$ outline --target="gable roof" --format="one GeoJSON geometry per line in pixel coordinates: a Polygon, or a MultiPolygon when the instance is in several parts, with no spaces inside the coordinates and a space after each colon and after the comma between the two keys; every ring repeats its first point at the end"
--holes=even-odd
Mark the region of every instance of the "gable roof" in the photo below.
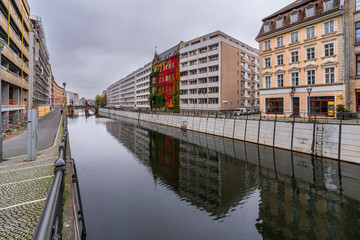
{"type": "Polygon", "coordinates": [[[315,0],[297,0],[283,8],[276,12],[261,20],[264,22],[278,15],[282,14],[291,10],[307,4],[308,3],[313,1],[315,0]]]}
{"type": "Polygon", "coordinates": [[[169,58],[170,57],[175,56],[177,54],[179,47],[180,44],[178,44],[173,47],[167,50],[160,54],[156,54],[156,56],[155,56],[158,63],[163,61],[169,58]]]}

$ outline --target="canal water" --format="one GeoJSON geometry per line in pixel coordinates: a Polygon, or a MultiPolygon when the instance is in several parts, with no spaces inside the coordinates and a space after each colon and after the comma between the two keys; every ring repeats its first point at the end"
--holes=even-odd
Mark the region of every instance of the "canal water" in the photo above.
{"type": "Polygon", "coordinates": [[[318,160],[306,155],[208,135],[122,118],[113,119],[80,115],[69,120],[69,127],[71,151],[77,165],[86,223],[89,239],[263,239],[360,239],[360,166],[327,159],[318,160]]]}

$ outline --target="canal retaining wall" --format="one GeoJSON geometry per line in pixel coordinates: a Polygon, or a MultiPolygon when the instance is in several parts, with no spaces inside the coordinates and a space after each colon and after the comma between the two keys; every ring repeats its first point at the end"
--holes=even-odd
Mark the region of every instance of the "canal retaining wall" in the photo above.
{"type": "Polygon", "coordinates": [[[360,164],[360,125],[348,125],[315,123],[305,123],[239,119],[227,119],[202,117],[167,115],[148,114],[101,108],[98,113],[102,116],[109,117],[113,115],[155,123],[223,137],[279,148],[330,158],[337,159],[360,164]]]}

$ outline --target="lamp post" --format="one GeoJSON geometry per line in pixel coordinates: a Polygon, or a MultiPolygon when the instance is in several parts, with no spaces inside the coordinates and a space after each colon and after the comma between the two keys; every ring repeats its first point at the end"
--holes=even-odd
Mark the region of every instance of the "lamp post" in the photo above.
{"type": "Polygon", "coordinates": [[[293,87],[292,86],[290,93],[290,100],[292,104],[292,110],[291,115],[294,116],[294,104],[293,101],[295,100],[293,100],[295,92],[295,88],[293,87]]]}
{"type": "MultiPolygon", "coordinates": [[[[1,72],[1,67],[0,69],[0,121],[1,119],[0,124],[1,122],[0,127],[0,162],[2,161],[3,157],[2,137],[2,128],[3,124],[2,117],[2,95],[1,72]]],[[[6,45],[5,41],[1,38],[0,39],[0,67],[1,65],[1,52],[5,45],[6,45]]]]}
{"type": "Polygon", "coordinates": [[[67,115],[66,114],[66,99],[67,101],[66,97],[66,93],[65,89],[66,85],[66,82],[63,82],[64,92],[64,109],[63,113],[64,115],[63,120],[64,126],[65,128],[66,119],[67,115]]]}
{"type": "Polygon", "coordinates": [[[309,119],[311,119],[311,115],[310,104],[311,106],[310,102],[310,98],[312,90],[311,85],[309,84],[307,89],[308,97],[308,113],[309,119]]]}

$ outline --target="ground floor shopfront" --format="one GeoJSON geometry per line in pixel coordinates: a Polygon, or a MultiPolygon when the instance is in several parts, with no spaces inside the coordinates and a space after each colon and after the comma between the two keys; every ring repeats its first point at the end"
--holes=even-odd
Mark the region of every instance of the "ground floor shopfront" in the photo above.
{"type": "Polygon", "coordinates": [[[260,95],[261,111],[265,114],[277,114],[289,116],[295,115],[304,117],[309,115],[309,111],[313,115],[317,115],[332,116],[337,104],[344,104],[343,85],[336,85],[332,86],[315,86],[311,87],[310,95],[307,90],[307,86],[294,88],[276,89],[261,89],[260,95]]]}

